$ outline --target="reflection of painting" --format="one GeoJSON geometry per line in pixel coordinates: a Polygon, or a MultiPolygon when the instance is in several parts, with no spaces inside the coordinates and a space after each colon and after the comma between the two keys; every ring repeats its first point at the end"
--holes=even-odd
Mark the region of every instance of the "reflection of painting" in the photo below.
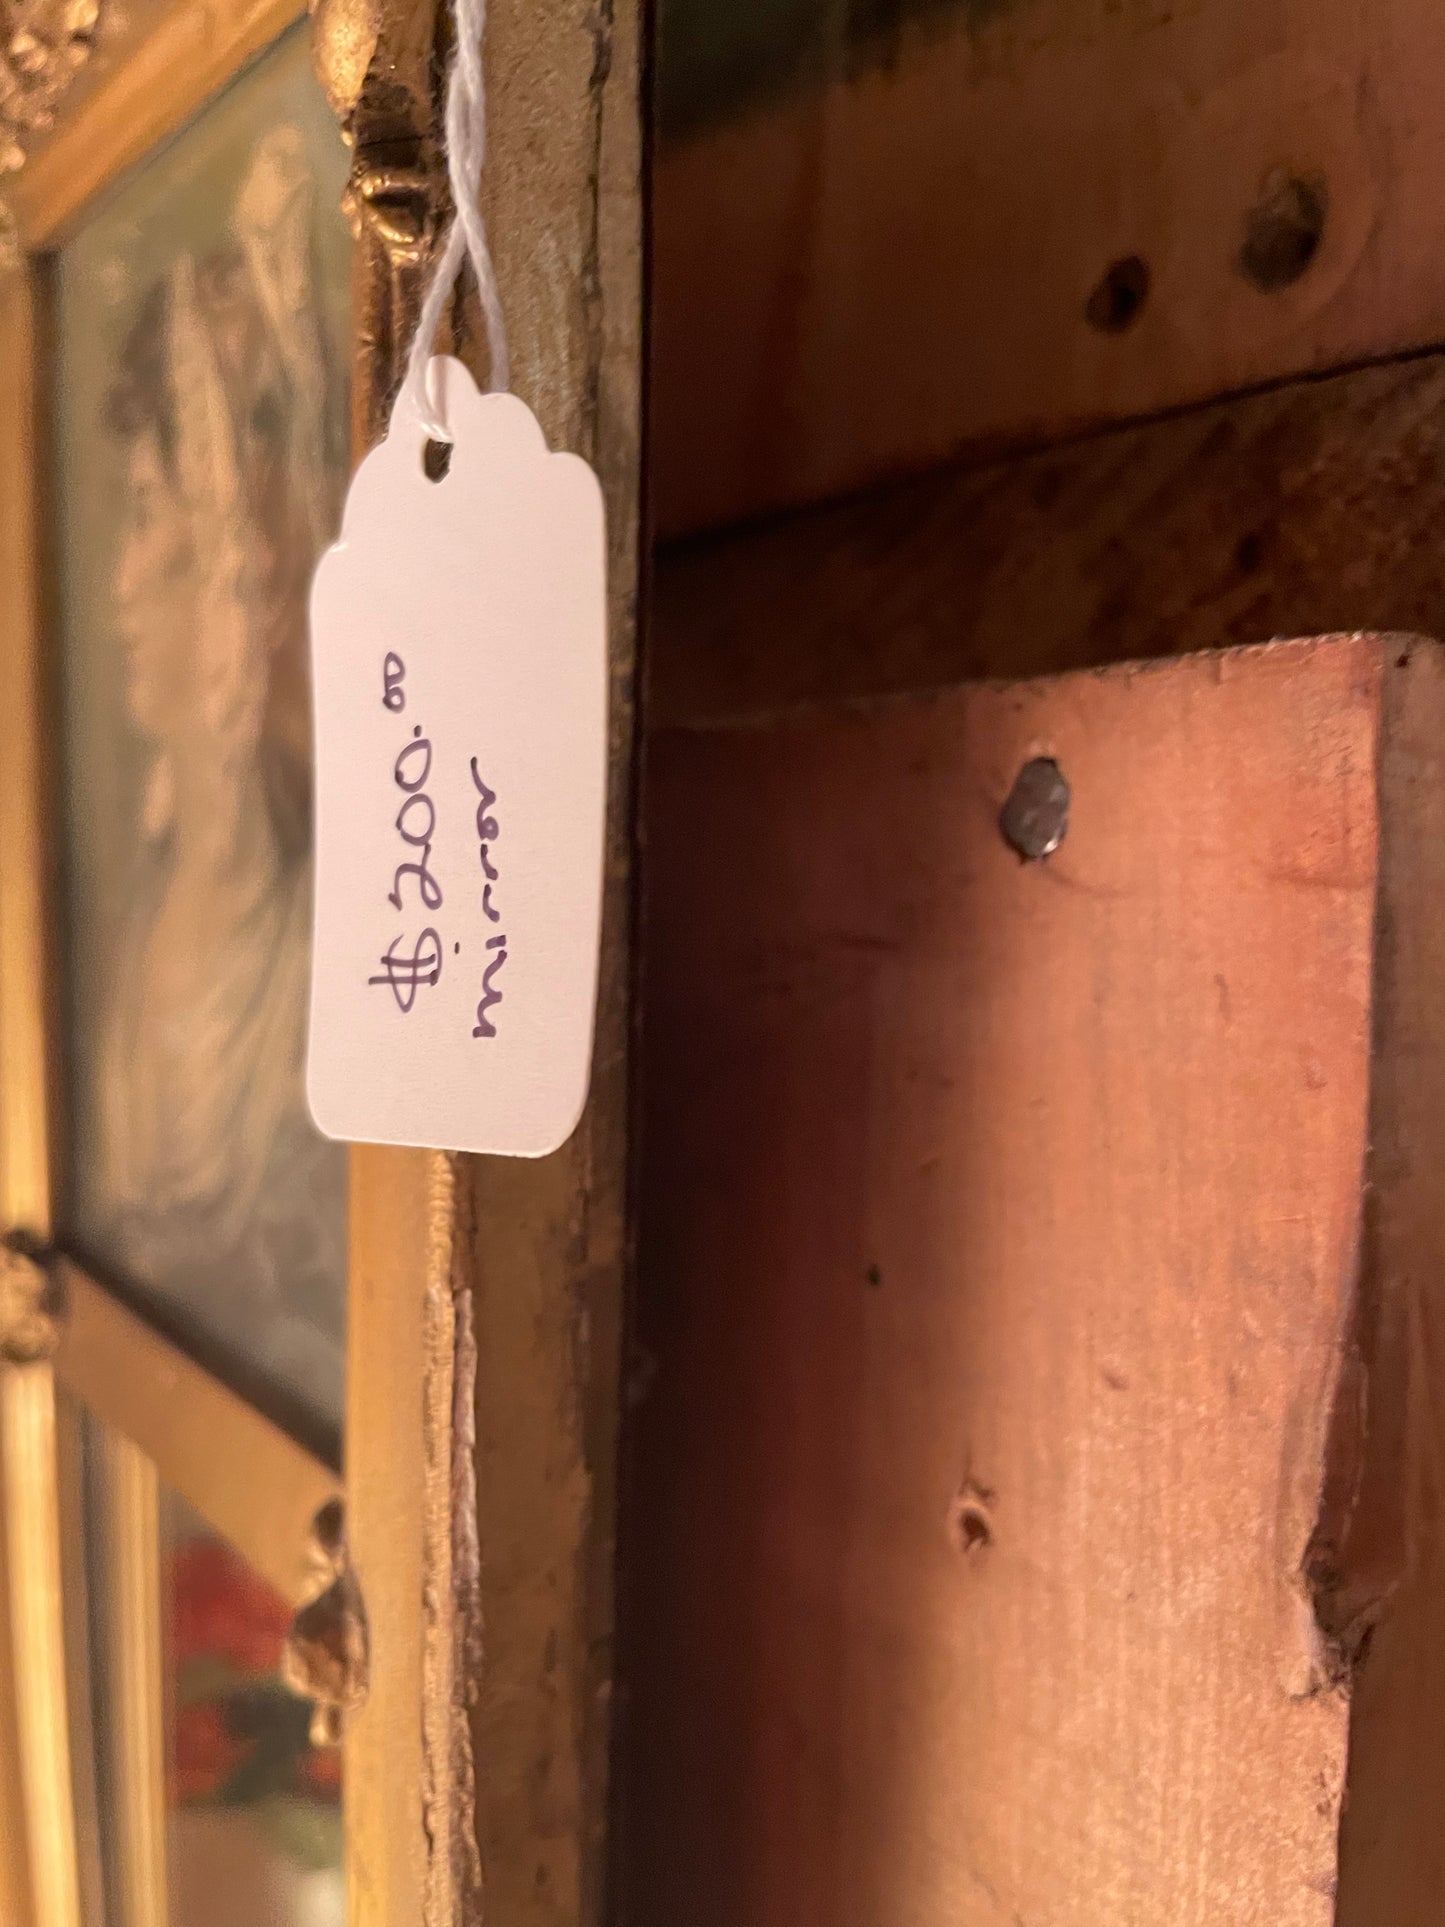
{"type": "Polygon", "coordinates": [[[310,567],[337,523],[344,473],[345,239],[338,207],[344,165],[339,140],[309,72],[305,36],[293,36],[117,193],[60,257],[58,434],[70,833],[74,1114],[73,1229],[103,1264],[165,1301],[185,1326],[331,1423],[339,1419],[344,1288],[344,1157],[310,1126],[302,1086],[310,908],[310,802],[305,610],[310,567]]]}
{"type": "Polygon", "coordinates": [[[270,1921],[308,1927],[339,1927],[345,1913],[341,1864],[340,1753],[309,1744],[310,1706],[292,1695],[280,1677],[281,1654],[290,1618],[286,1605],[233,1550],[173,1500],[167,1508],[168,1680],[170,1723],[168,1854],[172,1918],[179,1927],[270,1921]]]}

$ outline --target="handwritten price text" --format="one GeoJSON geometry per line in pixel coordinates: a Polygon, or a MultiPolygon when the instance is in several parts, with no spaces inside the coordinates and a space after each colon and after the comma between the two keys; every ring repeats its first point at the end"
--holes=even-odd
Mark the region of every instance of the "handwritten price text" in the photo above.
{"type": "MultiPolygon", "coordinates": [[[[409,853],[396,865],[387,901],[399,912],[411,905],[432,914],[443,907],[445,893],[430,864],[437,823],[437,810],[429,791],[433,760],[432,743],[418,724],[395,758],[392,781],[403,796],[394,822],[397,833],[409,853]]],[[[407,934],[399,932],[381,957],[378,970],[367,982],[390,989],[403,1016],[413,1009],[420,989],[435,986],[440,980],[445,945],[437,928],[429,923],[407,950],[407,934]]],[[[493,811],[499,799],[482,778],[476,757],[469,766],[478,799],[475,820],[483,882],[481,908],[488,925],[501,925],[501,912],[492,899],[501,875],[490,854],[500,834],[500,823],[493,811]]],[[[500,930],[484,940],[489,959],[482,976],[482,995],[477,1005],[473,1038],[495,1038],[498,1030],[488,1013],[503,1003],[504,993],[495,980],[508,959],[507,936],[500,930]]],[[[405,664],[396,652],[388,652],[383,662],[382,703],[388,711],[399,715],[406,710],[405,664]]]]}

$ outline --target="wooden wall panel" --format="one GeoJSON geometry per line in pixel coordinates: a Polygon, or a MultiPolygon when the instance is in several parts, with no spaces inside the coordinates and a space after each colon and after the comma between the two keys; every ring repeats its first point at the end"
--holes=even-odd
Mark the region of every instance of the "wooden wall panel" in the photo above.
{"type": "MultiPolygon", "coordinates": [[[[753,90],[701,97],[661,152],[655,206],[656,501],[668,529],[707,527],[941,461],[968,442],[1046,436],[1445,340],[1436,184],[1445,172],[1445,133],[1435,80],[1445,66],[1445,13],[1418,0],[1219,0],[1173,7],[1151,0],[900,0],[810,10],[826,26],[803,59],[760,46],[753,90]],[[1128,326],[1115,333],[1090,323],[1087,310],[1113,262],[1145,262],[1149,292],[1128,326]],[[1292,209],[1283,183],[1298,180],[1324,209],[1317,246],[1292,209]],[[1241,267],[1251,221],[1266,240],[1267,288],[1241,267]],[[1303,257],[1308,269],[1286,286],[1277,280],[1303,257]]],[[[673,15],[676,66],[688,63],[688,0],[671,0],[661,13],[664,54],[673,15]]]]}
{"type": "Polygon", "coordinates": [[[1445,558],[1440,490],[1445,473],[1445,355],[1431,354],[1321,380],[1300,382],[1003,461],[968,463],[854,500],[802,512],[753,529],[673,545],[657,568],[650,713],[658,723],[699,722],[824,698],[943,686],[985,677],[1013,678],[1285,636],[1375,628],[1445,635],[1445,558]]]}
{"type": "MultiPolygon", "coordinates": [[[[1368,1547],[1350,1527],[1361,1492],[1404,1490],[1399,1429],[1398,1277],[1440,1274],[1441,1223],[1420,1191],[1383,1264],[1364,1226],[1384,769],[1403,809],[1441,774],[1416,754],[1407,781],[1384,738],[1391,692],[1423,677],[1432,729],[1445,723],[1440,660],[1428,646],[1354,638],[810,712],[760,726],[662,732],[651,747],[645,1168],[630,1613],[628,1799],[639,1833],[627,1861],[622,1914],[634,1927],[850,1927],[1254,1921],[1320,1927],[1333,1919],[1352,1674],[1414,1557],[1388,1504],[1368,1547]],[[1024,759],[1054,755],[1073,786],[1067,838],[1047,861],[1023,864],[999,836],[998,811],[1024,759]]],[[[1418,1140],[1415,1168],[1439,1164],[1439,1135],[1418,1140]]],[[[1442,1083],[1435,1045],[1414,1085],[1442,1083]]],[[[1415,1014],[1392,1034],[1422,1047],[1415,1014]]]]}

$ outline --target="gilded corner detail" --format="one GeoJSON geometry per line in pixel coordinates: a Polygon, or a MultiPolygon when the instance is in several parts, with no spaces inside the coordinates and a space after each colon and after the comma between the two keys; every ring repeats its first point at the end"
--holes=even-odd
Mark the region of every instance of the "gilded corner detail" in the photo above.
{"type": "Polygon", "coordinates": [[[0,1245],[0,1361],[17,1367],[38,1363],[53,1357],[61,1333],[57,1288],[41,1256],[22,1241],[14,1237],[0,1245]]]}
{"type": "MultiPolygon", "coordinates": [[[[102,0],[0,0],[0,175],[17,171],[23,165],[26,141],[52,126],[58,106],[93,50],[100,24],[102,0]]],[[[0,260],[5,245],[0,234],[0,260]]]]}
{"type": "Polygon", "coordinates": [[[349,1564],[345,1543],[343,1506],[334,1499],[316,1515],[309,1552],[317,1591],[295,1614],[283,1657],[283,1676],[292,1690],[313,1703],[311,1739],[316,1746],[339,1745],[345,1716],[358,1710],[366,1699],[369,1680],[369,1654],[366,1621],[360,1590],[349,1564]]]}

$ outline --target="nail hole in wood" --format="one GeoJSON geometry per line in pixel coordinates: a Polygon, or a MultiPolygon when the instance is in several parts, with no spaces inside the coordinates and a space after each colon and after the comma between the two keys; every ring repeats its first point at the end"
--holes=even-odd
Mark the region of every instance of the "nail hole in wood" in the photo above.
{"type": "Polygon", "coordinates": [[[993,1542],[992,1494],[969,1480],[956,1497],[952,1510],[952,1523],[958,1546],[966,1558],[975,1557],[987,1549],[993,1542]]]}
{"type": "Polygon", "coordinates": [[[1089,325],[1101,332],[1115,334],[1124,332],[1134,324],[1144,307],[1150,289],[1150,273],[1147,263],[1136,254],[1113,261],[1087,300],[1085,314],[1089,325]]]}
{"type": "Polygon", "coordinates": [[[1259,292],[1278,292],[1298,281],[1314,262],[1323,239],[1328,209],[1327,183],[1320,177],[1300,177],[1277,168],[1266,179],[1255,207],[1249,212],[1238,260],[1239,271],[1259,292]]]}

